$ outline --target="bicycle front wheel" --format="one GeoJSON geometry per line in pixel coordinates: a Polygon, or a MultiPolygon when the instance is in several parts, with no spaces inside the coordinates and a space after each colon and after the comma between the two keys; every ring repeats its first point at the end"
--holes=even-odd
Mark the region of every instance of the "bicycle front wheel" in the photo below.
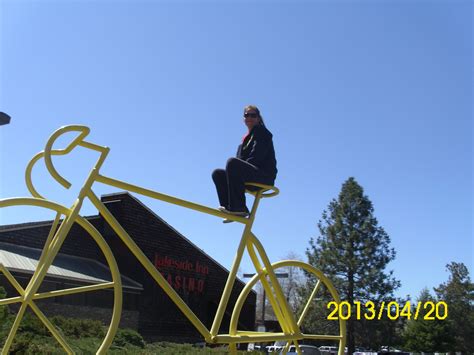
{"type": "MultiPolygon", "coordinates": [[[[4,250],[5,262],[11,262],[12,256],[21,262],[27,261],[36,265],[33,276],[25,279],[20,272],[22,280],[18,281],[11,271],[19,271],[13,266],[0,263],[0,273],[4,276],[0,279],[7,289],[16,291],[17,296],[0,299],[0,308],[9,305],[9,309],[17,312],[9,332],[5,339],[0,339],[3,344],[2,354],[7,354],[15,343],[15,337],[22,321],[28,309],[33,312],[49,331],[63,349],[68,353],[75,353],[74,348],[64,332],[56,327],[41,309],[42,303],[54,300],[62,304],[61,298],[68,299],[82,293],[106,290],[112,290],[113,299],[111,307],[110,320],[103,340],[98,347],[97,354],[105,353],[112,343],[119,324],[122,307],[122,290],[121,279],[117,264],[109,246],[95,227],[87,220],[80,216],[75,217],[73,227],[81,229],[80,238],[87,235],[93,239],[87,241],[89,245],[95,245],[96,256],[104,262],[107,275],[103,277],[85,276],[87,286],[83,285],[84,277],[77,287],[69,287],[64,283],[57,283],[52,291],[50,285],[44,285],[46,281],[39,276],[41,268],[53,264],[48,268],[47,276],[56,271],[61,270],[60,274],[77,279],[79,274],[64,267],[64,255],[62,260],[58,253],[53,252],[56,246],[61,248],[56,237],[61,225],[71,214],[71,210],[63,206],[50,201],[36,198],[12,198],[0,200],[0,212],[12,212],[17,216],[25,216],[25,210],[40,209],[41,215],[54,220],[35,224],[29,223],[17,224],[9,227],[5,225],[1,230],[0,250],[4,250]],[[38,227],[38,235],[30,235],[29,244],[35,244],[35,249],[21,247],[15,239],[25,237],[32,225],[38,227]],[[36,290],[31,287],[36,277],[43,284],[36,290]],[[43,248],[42,253],[34,255],[36,248],[43,248]],[[20,210],[20,214],[14,212],[20,210]]],[[[68,243],[68,234],[64,246],[68,243]]],[[[74,249],[69,246],[69,250],[74,249]]]]}

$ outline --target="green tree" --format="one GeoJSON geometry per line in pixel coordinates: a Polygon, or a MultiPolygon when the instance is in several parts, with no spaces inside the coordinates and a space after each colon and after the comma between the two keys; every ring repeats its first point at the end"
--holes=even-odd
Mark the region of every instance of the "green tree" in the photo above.
{"type": "Polygon", "coordinates": [[[447,303],[448,307],[448,317],[447,321],[454,336],[454,351],[474,353],[474,284],[470,281],[469,272],[466,266],[462,263],[451,262],[445,266],[450,273],[448,281],[440,285],[435,291],[439,300],[447,303]]]}
{"type": "Polygon", "coordinates": [[[403,316],[399,315],[407,301],[407,299],[399,298],[395,298],[394,301],[399,305],[398,312],[396,307],[391,307],[391,320],[387,314],[387,306],[385,306],[379,320],[378,314],[376,320],[368,320],[363,318],[355,323],[356,332],[355,343],[359,346],[376,350],[382,346],[387,346],[397,348],[402,347],[404,343],[403,338],[403,332],[407,319],[403,316]],[[397,319],[393,318],[398,315],[397,319]]]}
{"type": "MultiPolygon", "coordinates": [[[[393,271],[386,271],[387,266],[395,257],[395,250],[390,247],[390,238],[383,228],[379,226],[374,214],[374,209],[372,203],[364,193],[363,189],[352,176],[344,183],[337,199],[333,199],[323,213],[318,225],[320,235],[315,239],[311,238],[309,247],[306,252],[309,262],[329,276],[340,293],[342,298],[352,304],[356,301],[363,303],[370,300],[376,303],[393,300],[393,291],[400,287],[400,282],[394,278],[393,271]]],[[[351,316],[347,323],[348,353],[354,352],[355,346],[355,337],[357,332],[355,316],[351,316]]]]}
{"type": "Polygon", "coordinates": [[[424,306],[427,302],[437,303],[436,299],[429,293],[428,289],[424,288],[421,292],[416,303],[412,306],[412,318],[408,322],[403,335],[405,342],[405,348],[410,351],[417,352],[427,352],[431,353],[438,352],[447,352],[452,349],[453,341],[453,335],[449,323],[445,321],[436,319],[434,320],[424,319],[429,309],[428,306],[426,310],[422,305],[419,309],[418,318],[414,319],[416,312],[416,305],[419,303],[424,306]]]}

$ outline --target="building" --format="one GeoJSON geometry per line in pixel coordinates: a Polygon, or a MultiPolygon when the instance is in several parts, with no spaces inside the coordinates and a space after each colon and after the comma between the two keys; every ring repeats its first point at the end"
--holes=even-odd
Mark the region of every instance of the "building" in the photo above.
{"type": "MultiPolygon", "coordinates": [[[[101,200],[151,261],[207,327],[210,328],[229,272],[128,192],[102,196],[101,200]]],[[[104,237],[114,253],[122,276],[124,297],[121,327],[130,327],[139,331],[147,341],[198,342],[204,340],[128,250],[116,234],[100,215],[86,217],[104,237]]],[[[40,290],[52,290],[91,284],[110,280],[108,269],[104,264],[105,259],[92,238],[79,225],[74,225],[64,243],[40,290]]],[[[32,274],[53,221],[44,221],[0,226],[0,261],[22,285],[26,285],[32,274]]],[[[49,315],[58,314],[83,318],[99,319],[109,323],[112,301],[112,293],[109,289],[46,299],[37,302],[42,311],[49,315]]],[[[239,329],[254,330],[255,318],[256,294],[251,292],[243,308],[239,322],[239,329]]],[[[227,332],[233,305],[244,286],[243,282],[237,279],[220,331],[227,332]]],[[[17,294],[4,276],[0,274],[0,285],[4,286],[10,298],[17,294]]]]}

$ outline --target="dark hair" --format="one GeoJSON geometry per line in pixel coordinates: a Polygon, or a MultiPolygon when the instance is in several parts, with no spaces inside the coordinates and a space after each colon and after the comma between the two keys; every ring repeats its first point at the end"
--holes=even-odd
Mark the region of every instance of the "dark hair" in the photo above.
{"type": "Polygon", "coordinates": [[[261,115],[260,111],[257,106],[253,105],[248,105],[244,107],[244,112],[248,110],[253,110],[257,113],[259,118],[260,118],[259,124],[265,127],[265,124],[262,116],[261,115]]]}

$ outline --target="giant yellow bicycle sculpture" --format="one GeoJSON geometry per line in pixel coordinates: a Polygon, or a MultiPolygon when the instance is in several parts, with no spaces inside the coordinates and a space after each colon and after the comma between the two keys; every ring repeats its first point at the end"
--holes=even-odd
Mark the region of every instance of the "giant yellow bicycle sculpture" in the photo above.
{"type": "Polygon", "coordinates": [[[250,184],[259,188],[258,192],[251,192],[255,197],[249,218],[229,215],[216,209],[190,202],[104,176],[99,172],[109,152],[109,148],[85,141],[90,130],[87,126],[71,125],[60,128],[51,135],[43,151],[34,156],[28,165],[25,173],[27,186],[33,197],[21,198],[12,198],[0,200],[0,208],[15,206],[34,206],[51,210],[56,214],[37,267],[26,288],[22,287],[4,265],[0,264],[0,271],[18,292],[19,296],[1,299],[0,305],[18,304],[19,309],[3,348],[2,354],[8,353],[23,317],[28,307],[33,311],[67,353],[75,353],[67,341],[36,304],[37,300],[103,289],[112,289],[114,296],[112,315],[106,336],[96,353],[101,354],[106,353],[112,342],[118,327],[122,308],[122,286],[118,267],[110,248],[95,227],[79,214],[84,199],[88,198],[138,260],[204,338],[207,343],[216,344],[228,344],[230,353],[236,353],[238,343],[252,343],[278,341],[287,341],[285,354],[292,343],[300,354],[299,342],[306,340],[326,340],[337,341],[339,348],[339,355],[344,355],[346,330],[344,321],[340,319],[338,328],[339,334],[323,335],[301,333],[301,326],[318,291],[323,284],[335,302],[340,302],[339,296],[329,279],[311,265],[298,261],[283,261],[271,264],[262,245],[252,231],[252,227],[260,199],[277,195],[279,191],[276,187],[257,184],[250,184]],[[166,280],[94,193],[91,186],[96,183],[105,184],[208,214],[242,223],[245,227],[216,313],[210,331],[199,319],[166,280]],[[69,288],[47,292],[38,292],[39,288],[70,230],[74,223],[79,224],[96,242],[104,255],[110,270],[111,281],[86,286],[69,288]],[[36,191],[31,178],[32,167],[43,157],[49,172],[63,187],[69,188],[71,184],[58,173],[52,163],[52,155],[66,155],[78,146],[91,149],[101,154],[86,180],[71,208],[66,207],[45,199],[36,191]],[[237,326],[242,307],[252,288],[259,280],[262,284],[281,328],[282,332],[266,332],[238,331],[237,326]],[[275,270],[284,267],[298,267],[313,275],[317,281],[304,308],[299,316],[294,315],[285,297],[275,274],[275,270]],[[228,334],[218,334],[243,254],[246,249],[257,272],[243,289],[237,300],[232,313],[228,334]],[[53,145],[57,138],[66,132],[79,132],[78,136],[64,149],[53,149],[53,145]]]}

